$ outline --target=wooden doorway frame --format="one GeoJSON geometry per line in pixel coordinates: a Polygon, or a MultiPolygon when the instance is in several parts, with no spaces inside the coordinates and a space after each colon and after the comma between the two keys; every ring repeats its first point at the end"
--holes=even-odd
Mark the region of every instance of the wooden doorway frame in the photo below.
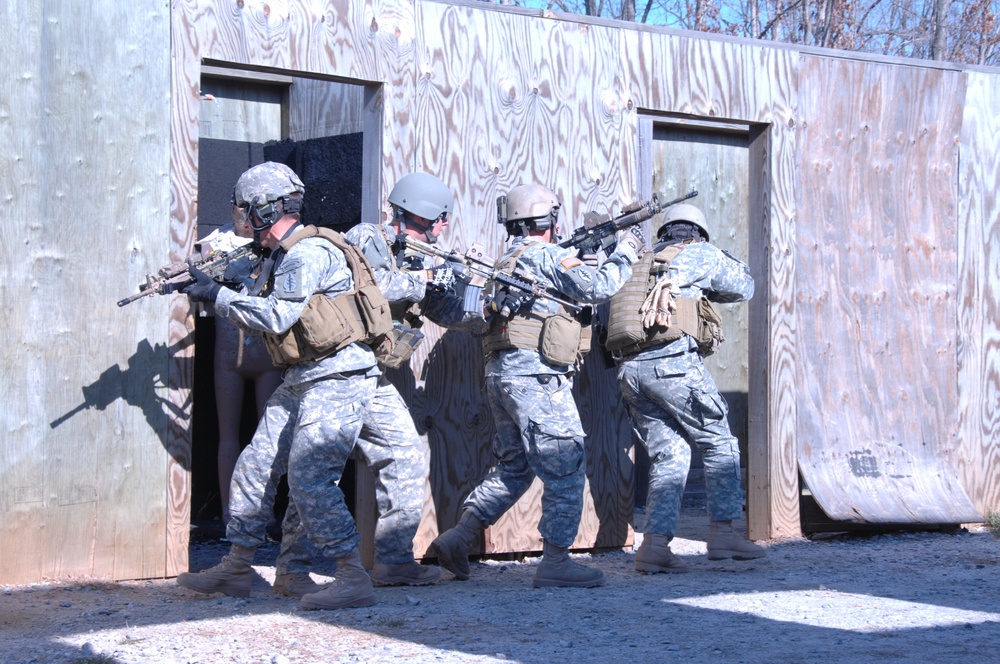
{"type": "Polygon", "coordinates": [[[709,132],[728,132],[744,134],[748,140],[748,261],[756,286],[755,296],[749,301],[748,358],[749,372],[748,397],[748,453],[745,461],[747,473],[746,489],[748,534],[751,539],[767,540],[777,536],[801,533],[799,510],[799,484],[795,450],[772,444],[773,401],[772,360],[772,291],[770,262],[772,203],[772,132],[769,124],[692,117],[641,111],[638,117],[636,181],[638,200],[648,200],[652,195],[650,178],[644,174],[651,173],[653,135],[655,125],[675,125],[689,129],[702,129],[709,132]]]}

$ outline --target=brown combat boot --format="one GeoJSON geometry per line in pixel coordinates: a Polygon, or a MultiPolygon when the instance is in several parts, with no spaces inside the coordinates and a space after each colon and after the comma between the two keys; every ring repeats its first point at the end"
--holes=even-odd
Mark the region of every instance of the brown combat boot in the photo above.
{"type": "Polygon", "coordinates": [[[390,564],[376,562],[371,573],[371,580],[375,586],[399,586],[403,585],[414,586],[430,585],[438,581],[441,575],[440,569],[432,566],[426,566],[419,564],[414,560],[406,563],[390,564]]]}
{"type": "Polygon", "coordinates": [[[533,587],[596,587],[604,584],[605,580],[603,571],[581,565],[570,560],[567,548],[559,547],[544,541],[542,559],[538,566],[533,581],[533,587]]]}
{"type": "Polygon", "coordinates": [[[466,510],[456,526],[440,534],[432,543],[432,548],[436,551],[439,563],[460,580],[468,580],[471,570],[468,557],[471,546],[476,541],[486,525],[470,510],[466,510]]]}
{"type": "Polygon", "coordinates": [[[255,553],[255,548],[250,548],[233,545],[229,554],[225,556],[219,564],[211,568],[195,573],[188,572],[180,574],[177,579],[178,585],[203,593],[211,593],[220,592],[233,597],[249,597],[253,575],[253,570],[251,566],[255,553]]]}
{"type": "Polygon", "coordinates": [[[684,573],[689,571],[688,565],[670,551],[669,544],[672,538],[666,535],[658,534],[646,534],[636,552],[635,559],[635,570],[642,573],[684,573]]]}
{"type": "Polygon", "coordinates": [[[288,573],[276,574],[275,580],[273,584],[274,590],[283,595],[297,599],[301,599],[304,595],[315,593],[320,591],[325,587],[314,582],[308,573],[302,572],[288,573]]]}
{"type": "Polygon", "coordinates": [[[765,557],[767,553],[766,549],[751,542],[733,529],[731,521],[711,521],[707,543],[708,560],[722,560],[726,559],[743,560],[750,560],[765,557]]]}
{"type": "Polygon", "coordinates": [[[359,554],[356,550],[346,557],[336,559],[337,566],[335,580],[320,591],[304,595],[300,601],[300,608],[308,610],[317,609],[332,609],[364,607],[374,605],[376,600],[371,579],[361,563],[359,554]]]}

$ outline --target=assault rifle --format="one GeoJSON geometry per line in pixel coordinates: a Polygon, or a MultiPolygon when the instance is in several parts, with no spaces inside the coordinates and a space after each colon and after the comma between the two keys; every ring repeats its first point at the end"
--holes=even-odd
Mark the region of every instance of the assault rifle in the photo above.
{"type": "Polygon", "coordinates": [[[453,251],[447,251],[415,239],[401,232],[395,239],[400,248],[413,250],[426,255],[439,257],[448,262],[460,265],[473,274],[520,293],[525,297],[515,298],[500,307],[501,317],[508,317],[529,297],[548,299],[558,303],[578,314],[584,307],[535,283],[533,277],[520,272],[510,275],[498,270],[491,264],[483,259],[484,253],[480,245],[474,244],[470,249],[469,254],[464,256],[453,251]]]}
{"type": "Polygon", "coordinates": [[[558,244],[563,248],[577,247],[588,253],[597,253],[598,249],[610,253],[616,242],[616,233],[620,230],[643,222],[671,206],[697,196],[699,191],[695,190],[661,205],[656,194],[653,194],[651,202],[646,203],[636,202],[622,208],[621,214],[614,218],[594,212],[590,212],[584,215],[584,225],[574,231],[570,238],[558,244]]]}
{"type": "Polygon", "coordinates": [[[140,284],[138,293],[127,297],[117,302],[117,306],[121,307],[144,297],[156,294],[162,295],[174,292],[194,282],[189,269],[193,266],[204,272],[217,282],[222,280],[230,264],[242,258],[259,259],[263,253],[263,247],[254,241],[230,251],[211,251],[206,257],[190,258],[184,263],[167,266],[160,269],[157,278],[150,274],[146,276],[146,283],[140,284]]]}

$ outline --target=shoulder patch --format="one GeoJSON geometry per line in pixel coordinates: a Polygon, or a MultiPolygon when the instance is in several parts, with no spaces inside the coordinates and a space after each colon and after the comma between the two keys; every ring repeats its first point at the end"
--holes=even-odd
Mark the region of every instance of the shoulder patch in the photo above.
{"type": "Polygon", "coordinates": [[[568,256],[561,261],[560,264],[564,270],[569,270],[584,264],[577,256],[568,256]]]}

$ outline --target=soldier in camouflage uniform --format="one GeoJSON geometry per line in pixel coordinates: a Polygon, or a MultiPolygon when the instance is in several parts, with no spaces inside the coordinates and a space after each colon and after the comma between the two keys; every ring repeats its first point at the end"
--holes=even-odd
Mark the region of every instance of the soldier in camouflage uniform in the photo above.
{"type": "MultiPolygon", "coordinates": [[[[582,424],[572,392],[576,361],[583,345],[578,326],[546,359],[540,351],[541,321],[567,312],[565,306],[547,298],[524,298],[515,291],[495,292],[490,326],[485,338],[487,391],[496,429],[493,445],[496,466],[467,498],[459,523],[432,542],[441,563],[459,579],[469,579],[469,549],[487,525],[495,523],[523,495],[537,475],[544,484],[539,530],[543,538],[543,555],[532,583],[536,587],[593,587],[604,583],[603,572],[570,561],[568,549],[576,537],[582,512],[586,464],[582,424]]],[[[540,185],[521,185],[510,192],[506,201],[506,231],[516,239],[498,264],[502,270],[518,269],[535,279],[535,283],[571,301],[594,304],[608,300],[631,275],[631,267],[644,243],[638,226],[624,233],[615,250],[598,270],[583,263],[574,249],[563,248],[554,243],[560,204],[554,193],[540,185]]]]}
{"type": "Polygon", "coordinates": [[[182,290],[194,301],[213,303],[216,315],[263,335],[276,365],[286,366],[282,383],[270,398],[250,445],[241,453],[234,473],[227,536],[233,547],[218,566],[199,573],[183,573],[177,578],[180,585],[202,592],[220,592],[235,596],[248,596],[253,573],[251,566],[256,548],[266,541],[266,528],[278,482],[287,471],[289,495],[313,543],[322,554],[337,561],[336,581],[323,589],[293,574],[278,574],[275,587],[298,586],[302,608],[317,609],[368,606],[376,602],[370,578],[361,563],[358,551],[359,536],[338,482],[363,425],[380,373],[371,347],[357,341],[322,350],[302,346],[290,329],[306,323],[314,296],[336,301],[337,296],[354,290],[357,276],[345,252],[331,240],[310,235],[313,228],[298,222],[304,186],[296,174],[282,164],[268,162],[249,169],[238,180],[234,194],[235,203],[245,210],[261,244],[272,251],[250,293],[238,293],[222,287],[195,267],[190,270],[196,282],[182,290]],[[289,359],[286,343],[292,343],[302,359],[289,359]]]}
{"type": "Polygon", "coordinates": [[[703,453],[710,525],[707,547],[709,560],[758,558],[767,554],[763,548],[750,542],[732,528],[732,521],[741,518],[744,504],[737,439],[731,434],[727,420],[728,406],[702,362],[702,352],[721,339],[721,330],[712,338],[697,339],[700,321],[695,316],[690,324],[684,324],[685,299],[693,312],[703,299],[727,304],[751,299],[755,285],[746,265],[710,243],[704,215],[696,206],[681,203],[665,210],[657,232],[657,242],[648,258],[671,256],[661,267],[658,287],[656,278],[648,279],[637,266],[633,279],[642,279],[639,289],[648,294],[641,312],[652,316],[630,343],[614,342],[616,324],[638,322],[643,313],[619,308],[619,303],[631,289],[632,281],[612,299],[608,346],[617,359],[619,384],[636,434],[648,452],[650,460],[647,518],[643,540],[636,553],[635,568],[642,573],[687,572],[687,565],[670,551],[669,544],[675,533],[691,457],[691,445],[696,445],[703,453]]]}
{"type": "MultiPolygon", "coordinates": [[[[453,194],[442,181],[426,173],[413,173],[400,179],[388,195],[394,215],[388,227],[370,223],[359,224],[347,232],[346,239],[359,248],[373,269],[379,286],[391,305],[397,342],[390,368],[399,368],[424,336],[419,331],[422,315],[445,327],[459,327],[467,317],[456,289],[464,291],[465,283],[456,280],[450,266],[432,267],[430,258],[421,253],[404,254],[394,241],[399,233],[405,233],[423,242],[434,243],[449,223],[448,217],[453,209],[453,194]]],[[[429,471],[429,451],[418,434],[408,409],[397,388],[383,375],[372,399],[359,444],[376,478],[376,499],[379,515],[375,533],[375,561],[371,576],[376,585],[428,585],[440,579],[440,568],[420,565],[414,560],[413,541],[421,521],[425,495],[425,484],[429,471]]],[[[304,571],[308,569],[310,555],[300,529],[291,515],[286,515],[281,551],[276,567],[304,571]]]]}

